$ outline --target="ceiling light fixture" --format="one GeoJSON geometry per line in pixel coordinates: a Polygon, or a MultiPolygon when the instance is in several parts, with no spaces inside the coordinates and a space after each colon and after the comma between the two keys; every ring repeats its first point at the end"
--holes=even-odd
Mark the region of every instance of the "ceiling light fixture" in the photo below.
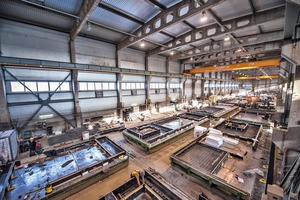
{"type": "Polygon", "coordinates": [[[242,50],[242,48],[238,48],[237,51],[237,52],[241,52],[242,50]]]}
{"type": "Polygon", "coordinates": [[[224,41],[229,41],[230,39],[229,35],[227,33],[224,39],[224,41]]]}
{"type": "Polygon", "coordinates": [[[142,40],[140,44],[140,47],[145,47],[145,42],[142,40]]]}
{"type": "Polygon", "coordinates": [[[174,51],[172,49],[170,52],[170,55],[174,55],[174,51]]]}
{"type": "Polygon", "coordinates": [[[195,59],[192,57],[190,57],[190,61],[193,61],[195,59]]]}
{"type": "Polygon", "coordinates": [[[88,21],[87,23],[87,31],[91,31],[92,29],[91,25],[88,21]]]}
{"type": "Polygon", "coordinates": [[[205,11],[202,12],[202,16],[200,20],[202,22],[208,21],[206,20],[208,19],[205,11]]]}

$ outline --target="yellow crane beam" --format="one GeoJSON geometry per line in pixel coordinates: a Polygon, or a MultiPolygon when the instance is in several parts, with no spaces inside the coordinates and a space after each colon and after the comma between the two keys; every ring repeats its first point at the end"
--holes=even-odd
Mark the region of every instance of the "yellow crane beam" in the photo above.
{"type": "Polygon", "coordinates": [[[246,80],[261,79],[277,79],[280,77],[277,75],[261,75],[263,76],[258,76],[250,77],[248,76],[249,77],[246,76],[236,77],[233,79],[238,80],[246,80]]]}
{"type": "Polygon", "coordinates": [[[276,67],[280,65],[280,59],[271,59],[269,60],[264,60],[260,61],[248,62],[233,64],[226,65],[220,66],[213,66],[198,68],[192,69],[185,71],[185,73],[194,74],[202,73],[207,72],[212,72],[231,71],[238,70],[257,69],[267,67],[276,67]]]}

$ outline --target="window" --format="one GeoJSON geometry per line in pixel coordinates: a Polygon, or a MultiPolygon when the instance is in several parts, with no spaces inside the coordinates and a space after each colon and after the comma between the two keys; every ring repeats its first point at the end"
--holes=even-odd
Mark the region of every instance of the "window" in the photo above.
{"type": "Polygon", "coordinates": [[[180,84],[178,83],[171,83],[170,86],[170,88],[180,88],[180,84]]]}
{"type": "Polygon", "coordinates": [[[59,86],[59,82],[49,82],[50,84],[50,91],[55,91],[58,86],[59,86]]]}
{"type": "Polygon", "coordinates": [[[11,91],[14,92],[24,92],[24,87],[21,83],[17,82],[11,82],[11,91]]]}
{"type": "Polygon", "coordinates": [[[136,89],[136,84],[135,83],[131,83],[131,89],[136,89]]]}
{"type": "Polygon", "coordinates": [[[141,89],[140,83],[136,83],[136,89],[141,89]]]}
{"type": "Polygon", "coordinates": [[[131,83],[126,83],[126,89],[131,89],[131,83]]]}
{"type": "Polygon", "coordinates": [[[121,87],[122,87],[123,90],[126,90],[126,83],[122,83],[121,87]]]}
{"type": "Polygon", "coordinates": [[[60,90],[63,91],[69,91],[70,90],[70,86],[69,82],[63,82],[60,87],[60,90]]]}
{"type": "Polygon", "coordinates": [[[143,89],[145,88],[145,84],[144,83],[140,83],[140,88],[143,89]]]}
{"type": "Polygon", "coordinates": [[[28,81],[24,82],[27,88],[26,88],[21,84],[20,83],[15,81],[12,81],[10,82],[11,86],[11,92],[30,92],[30,90],[33,92],[47,92],[52,91],[50,92],[59,91],[70,91],[70,82],[63,82],[59,88],[60,83],[58,82],[50,82],[40,81],[42,82],[36,81],[28,81]]]}
{"type": "Polygon", "coordinates": [[[88,82],[87,85],[88,90],[95,90],[95,86],[94,82],[88,82]]]}
{"type": "Polygon", "coordinates": [[[103,90],[108,90],[109,88],[109,84],[107,83],[102,83],[102,86],[103,90]]]}
{"type": "MultiPolygon", "coordinates": [[[[37,90],[37,86],[36,82],[25,82],[25,84],[32,92],[36,92],[37,90]]],[[[26,87],[25,90],[25,91],[29,91],[26,87]]]]}
{"type": "Polygon", "coordinates": [[[79,85],[79,90],[87,90],[87,83],[85,82],[80,82],[79,85]]]}
{"type": "Polygon", "coordinates": [[[114,90],[115,88],[115,83],[111,82],[109,84],[109,88],[110,90],[114,90]]]}
{"type": "Polygon", "coordinates": [[[98,90],[102,90],[102,83],[96,82],[95,85],[95,89],[98,90]]]}
{"type": "Polygon", "coordinates": [[[37,82],[38,86],[38,91],[40,92],[44,92],[49,91],[49,87],[48,82],[37,82]]]}

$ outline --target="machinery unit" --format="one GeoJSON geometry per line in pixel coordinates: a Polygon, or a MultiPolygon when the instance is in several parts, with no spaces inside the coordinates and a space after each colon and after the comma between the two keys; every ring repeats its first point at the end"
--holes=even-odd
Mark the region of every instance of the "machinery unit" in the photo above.
{"type": "Polygon", "coordinates": [[[18,153],[18,145],[17,134],[16,130],[7,130],[5,131],[0,131],[0,160],[2,163],[3,164],[9,162],[7,161],[11,161],[15,160],[18,153]]]}
{"type": "Polygon", "coordinates": [[[144,184],[138,184],[138,181],[134,177],[116,189],[104,196],[99,199],[102,200],[116,200],[147,199],[159,199],[182,200],[187,200],[191,198],[165,180],[157,173],[149,171],[145,171],[144,177],[139,177],[139,182],[142,183],[144,178],[144,184]]]}
{"type": "Polygon", "coordinates": [[[195,127],[195,126],[203,124],[209,120],[205,117],[192,115],[189,113],[185,113],[180,115],[170,117],[160,120],[147,124],[127,129],[123,131],[123,135],[126,140],[131,143],[148,152],[153,152],[157,150],[170,142],[174,139],[177,138],[195,127]]]}
{"type": "MultiPolygon", "coordinates": [[[[57,156],[44,158],[44,160],[40,160],[36,163],[22,164],[9,174],[8,177],[14,177],[9,180],[10,185],[14,187],[14,189],[6,192],[6,198],[11,199],[24,199],[25,197],[31,199],[64,199],[73,194],[83,189],[114,173],[128,165],[129,159],[125,151],[119,146],[108,138],[106,137],[99,137],[99,138],[60,149],[54,150],[57,156]]],[[[51,153],[43,152],[48,155],[51,153]]]]}

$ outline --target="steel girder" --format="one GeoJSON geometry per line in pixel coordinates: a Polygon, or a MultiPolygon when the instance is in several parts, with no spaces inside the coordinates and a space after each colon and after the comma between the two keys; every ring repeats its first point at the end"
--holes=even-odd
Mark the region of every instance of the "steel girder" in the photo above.
{"type": "Polygon", "coordinates": [[[173,56],[170,57],[170,60],[184,59],[189,58],[192,56],[198,56],[203,55],[209,53],[213,53],[221,51],[228,50],[236,48],[237,51],[242,44],[244,48],[247,46],[254,45],[276,41],[282,40],[283,38],[283,31],[275,31],[275,32],[260,34],[253,35],[249,36],[241,37],[236,38],[242,43],[240,44],[233,41],[228,42],[224,41],[214,42],[211,43],[198,46],[190,50],[188,50],[188,54],[177,54],[173,56]]]}
{"type": "Polygon", "coordinates": [[[78,14],[80,18],[76,20],[70,32],[70,36],[71,40],[74,40],[82,29],[86,23],[88,19],[94,10],[99,4],[101,0],[84,0],[81,6],[78,14]]]}
{"type": "Polygon", "coordinates": [[[174,40],[168,42],[163,45],[167,47],[158,47],[148,52],[149,56],[165,52],[186,45],[213,37],[220,36],[228,34],[254,26],[262,25],[268,22],[284,18],[285,7],[282,6],[277,8],[265,11],[258,13],[245,16],[229,20],[222,22],[228,30],[226,31],[222,28],[217,23],[209,26],[201,27],[186,33],[180,36],[174,40]],[[215,30],[215,33],[208,35],[209,30],[215,30]]]}
{"type": "Polygon", "coordinates": [[[156,16],[145,24],[132,34],[136,36],[137,37],[130,37],[130,36],[126,38],[119,43],[117,47],[118,50],[129,46],[144,39],[148,36],[161,31],[173,25],[183,21],[199,13],[200,12],[205,11],[210,8],[220,3],[225,0],[211,0],[206,3],[200,7],[199,8],[199,4],[194,1],[188,0],[183,0],[183,1],[163,11],[156,16]],[[188,12],[181,16],[179,14],[179,10],[187,5],[189,7],[188,12]],[[173,17],[171,21],[167,23],[167,15],[172,15],[172,18],[173,17]],[[160,21],[160,24],[156,22],[160,21]]]}

